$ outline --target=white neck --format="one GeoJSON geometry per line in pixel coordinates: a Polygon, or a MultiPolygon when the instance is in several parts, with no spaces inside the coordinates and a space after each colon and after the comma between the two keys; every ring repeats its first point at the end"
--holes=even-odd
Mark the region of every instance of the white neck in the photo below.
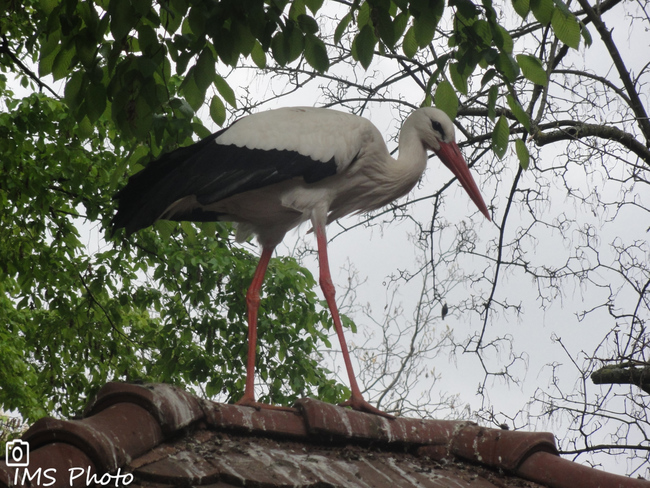
{"type": "Polygon", "coordinates": [[[426,168],[427,160],[427,152],[420,138],[414,128],[405,124],[400,134],[399,143],[399,153],[393,168],[394,176],[400,187],[406,187],[404,193],[408,193],[418,181],[426,168]]]}

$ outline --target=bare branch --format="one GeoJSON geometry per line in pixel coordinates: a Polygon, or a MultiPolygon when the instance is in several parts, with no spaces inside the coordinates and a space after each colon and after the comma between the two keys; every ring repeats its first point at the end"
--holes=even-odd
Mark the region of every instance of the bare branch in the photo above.
{"type": "Polygon", "coordinates": [[[7,37],[2,34],[2,42],[0,45],[0,54],[6,54],[16,66],[31,79],[42,89],[45,89],[51,93],[53,97],[60,99],[59,95],[49,86],[40,80],[40,78],[21,61],[11,49],[7,37]]]}
{"type": "MultiPolygon", "coordinates": [[[[542,146],[563,140],[572,140],[588,137],[597,137],[612,140],[621,144],[633,152],[643,160],[650,165],[650,149],[638,141],[634,136],[615,127],[602,125],[577,123],[573,122],[571,127],[548,132],[537,131],[533,135],[533,139],[538,146],[542,146]]],[[[558,121],[557,126],[565,125],[558,121]]]]}
{"type": "MultiPolygon", "coordinates": [[[[638,124],[646,140],[646,145],[650,148],[650,121],[630,74],[611,36],[611,31],[607,28],[600,15],[591,6],[587,0],[578,0],[590,21],[592,22],[598,31],[615,65],[621,79],[632,102],[631,107],[636,115],[638,124]]],[[[650,160],[645,159],[648,164],[650,164],[650,160]]]]}
{"type": "Polygon", "coordinates": [[[640,367],[628,364],[623,364],[619,365],[608,365],[592,373],[591,378],[594,384],[629,384],[636,385],[644,391],[650,394],[650,366],[640,367]]]}

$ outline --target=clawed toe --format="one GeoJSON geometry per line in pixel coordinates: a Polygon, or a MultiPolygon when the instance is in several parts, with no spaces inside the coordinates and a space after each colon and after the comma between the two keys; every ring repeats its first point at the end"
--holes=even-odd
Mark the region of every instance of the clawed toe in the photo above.
{"type": "Polygon", "coordinates": [[[364,412],[384,417],[393,421],[395,418],[394,416],[382,411],[375,407],[370,404],[361,397],[356,396],[352,395],[350,399],[346,401],[339,404],[339,406],[345,407],[348,406],[355,410],[364,412]]]}

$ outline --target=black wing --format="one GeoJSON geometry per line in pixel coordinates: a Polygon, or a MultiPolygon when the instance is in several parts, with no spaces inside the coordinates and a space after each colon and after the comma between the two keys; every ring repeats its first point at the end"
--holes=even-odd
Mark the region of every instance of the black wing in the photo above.
{"type": "MultiPolygon", "coordinates": [[[[336,174],[337,168],[334,158],[326,162],[318,161],[294,151],[286,150],[266,150],[220,144],[215,141],[227,128],[192,145],[175,150],[150,163],[145,169],[131,177],[125,187],[114,196],[119,200],[117,213],[112,220],[113,233],[120,228],[125,228],[128,234],[149,226],[159,219],[172,204],[182,198],[194,195],[200,205],[207,205],[224,199],[236,194],[275,184],[292,178],[301,177],[309,184],[336,174]]],[[[175,213],[169,219],[201,221],[217,220],[217,215],[197,208],[182,214],[175,213]]]]}

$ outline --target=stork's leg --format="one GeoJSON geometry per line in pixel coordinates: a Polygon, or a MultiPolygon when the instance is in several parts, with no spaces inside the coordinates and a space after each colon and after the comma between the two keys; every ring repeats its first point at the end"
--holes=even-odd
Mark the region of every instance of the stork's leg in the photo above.
{"type": "Polygon", "coordinates": [[[248,341],[247,372],[244,396],[236,403],[239,405],[250,406],[258,409],[263,408],[286,410],[293,411],[293,409],[286,407],[280,407],[259,403],[255,401],[254,387],[257,334],[257,317],[260,301],[260,291],[268,265],[274,249],[273,247],[263,247],[261,256],[250,285],[247,292],[246,297],[248,317],[248,341]]]}
{"type": "Polygon", "coordinates": [[[354,409],[383,416],[392,419],[395,418],[371,405],[363,398],[357,383],[353,369],[344,335],[341,321],[335,299],[335,289],[331,277],[328,260],[327,247],[327,242],[324,225],[315,225],[317,241],[320,273],[320,284],[332,316],[335,327],[340,343],[345,364],[350,383],[351,395],[350,399],[340,405],[345,406],[350,406],[354,409]]]}

